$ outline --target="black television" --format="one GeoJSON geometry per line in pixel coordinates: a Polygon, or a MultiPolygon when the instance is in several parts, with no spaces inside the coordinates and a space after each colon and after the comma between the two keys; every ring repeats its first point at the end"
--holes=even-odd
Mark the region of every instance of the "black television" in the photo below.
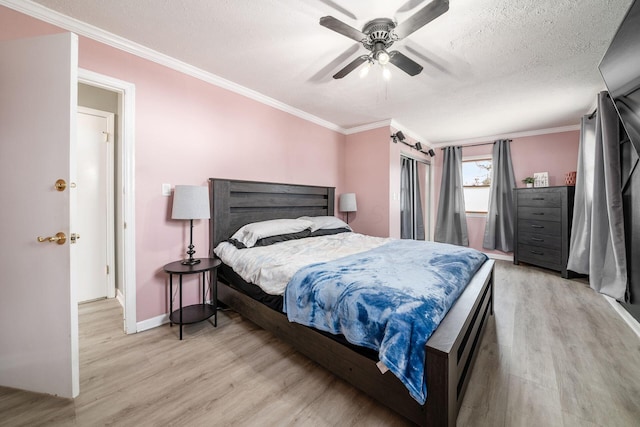
{"type": "Polygon", "coordinates": [[[599,66],[600,72],[635,151],[640,155],[640,0],[635,0],[632,4],[615,35],[599,66]]]}

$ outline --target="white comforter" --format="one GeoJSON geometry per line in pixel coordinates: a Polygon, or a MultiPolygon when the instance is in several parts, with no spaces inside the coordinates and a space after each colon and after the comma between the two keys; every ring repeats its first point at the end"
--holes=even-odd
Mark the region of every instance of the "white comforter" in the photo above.
{"type": "Polygon", "coordinates": [[[295,273],[302,267],[310,264],[329,261],[353,254],[376,248],[390,241],[391,239],[370,236],[349,232],[334,235],[306,238],[282,242],[268,246],[240,250],[230,243],[222,242],[214,250],[215,254],[246,281],[257,285],[265,292],[272,295],[283,295],[286,286],[295,273]]]}

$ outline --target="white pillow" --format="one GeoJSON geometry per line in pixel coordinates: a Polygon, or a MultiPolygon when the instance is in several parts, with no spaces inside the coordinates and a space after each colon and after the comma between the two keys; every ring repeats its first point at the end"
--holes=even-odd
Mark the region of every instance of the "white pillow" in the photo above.
{"type": "Polygon", "coordinates": [[[248,248],[253,247],[258,240],[269,237],[299,232],[312,228],[313,224],[311,221],[299,219],[277,219],[251,223],[240,228],[231,238],[243,244],[248,248]]]}
{"type": "Polygon", "coordinates": [[[320,216],[312,217],[304,216],[297,219],[309,221],[313,223],[311,230],[311,232],[321,229],[330,229],[347,228],[351,230],[351,228],[348,224],[336,217],[332,216],[320,216]]]}

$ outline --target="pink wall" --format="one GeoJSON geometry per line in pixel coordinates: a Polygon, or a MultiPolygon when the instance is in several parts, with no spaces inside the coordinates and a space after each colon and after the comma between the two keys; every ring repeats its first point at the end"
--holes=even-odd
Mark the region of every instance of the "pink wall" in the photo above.
{"type": "MultiPolygon", "coordinates": [[[[405,153],[412,157],[422,159],[429,159],[426,155],[420,153],[401,143],[393,144],[389,136],[397,131],[393,128],[385,126],[347,136],[345,151],[345,165],[344,184],[345,192],[356,192],[358,211],[355,215],[350,214],[350,223],[356,232],[375,236],[400,238],[400,188],[401,154],[405,153]]],[[[416,142],[407,136],[406,141],[412,145],[416,142]]]]}
{"type": "MultiPolygon", "coordinates": [[[[79,62],[80,67],[136,84],[135,174],[136,192],[137,322],[161,315],[168,311],[167,277],[162,271],[162,266],[183,256],[188,233],[187,222],[170,220],[171,198],[161,195],[161,183],[207,185],[208,177],[214,177],[334,186],[338,195],[341,191],[345,136],[250,99],[92,40],[80,37],[79,62]]],[[[55,33],[64,30],[0,6],[0,39],[11,39],[55,33]]],[[[197,220],[194,224],[194,243],[198,256],[206,256],[208,249],[208,223],[197,220]]]]}
{"type": "Polygon", "coordinates": [[[388,148],[389,140],[389,127],[375,129],[346,136],[345,153],[344,192],[352,192],[356,193],[358,212],[350,215],[350,224],[357,232],[371,235],[385,237],[389,234],[389,152],[388,148]]]}
{"type": "MultiPolygon", "coordinates": [[[[515,178],[518,187],[525,187],[521,180],[528,176],[532,176],[534,172],[549,172],[549,186],[564,185],[564,174],[576,170],[579,140],[579,131],[569,131],[565,132],[518,138],[513,138],[511,145],[511,152],[515,178]]],[[[467,216],[467,223],[470,247],[489,253],[505,255],[502,251],[490,251],[482,248],[486,220],[486,216],[467,216]]],[[[434,197],[437,213],[437,202],[439,198],[442,170],[442,151],[438,150],[434,166],[434,197]]],[[[463,156],[474,156],[492,153],[492,144],[469,147],[463,147],[463,156]]]]}

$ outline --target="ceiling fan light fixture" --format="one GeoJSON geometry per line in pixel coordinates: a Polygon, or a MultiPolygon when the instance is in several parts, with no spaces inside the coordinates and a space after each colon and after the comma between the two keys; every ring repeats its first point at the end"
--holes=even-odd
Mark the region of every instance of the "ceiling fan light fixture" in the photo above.
{"type": "Polygon", "coordinates": [[[389,55],[385,50],[380,50],[382,51],[378,51],[376,57],[377,61],[382,65],[384,65],[388,64],[390,60],[390,56],[389,55]]]}
{"type": "Polygon", "coordinates": [[[367,62],[361,69],[359,73],[359,77],[361,78],[365,78],[368,74],[370,70],[372,63],[371,65],[371,61],[367,61],[367,62]]]}
{"type": "Polygon", "coordinates": [[[383,70],[382,69],[382,74],[385,81],[389,81],[391,78],[391,72],[388,67],[384,66],[382,66],[383,70]]]}

